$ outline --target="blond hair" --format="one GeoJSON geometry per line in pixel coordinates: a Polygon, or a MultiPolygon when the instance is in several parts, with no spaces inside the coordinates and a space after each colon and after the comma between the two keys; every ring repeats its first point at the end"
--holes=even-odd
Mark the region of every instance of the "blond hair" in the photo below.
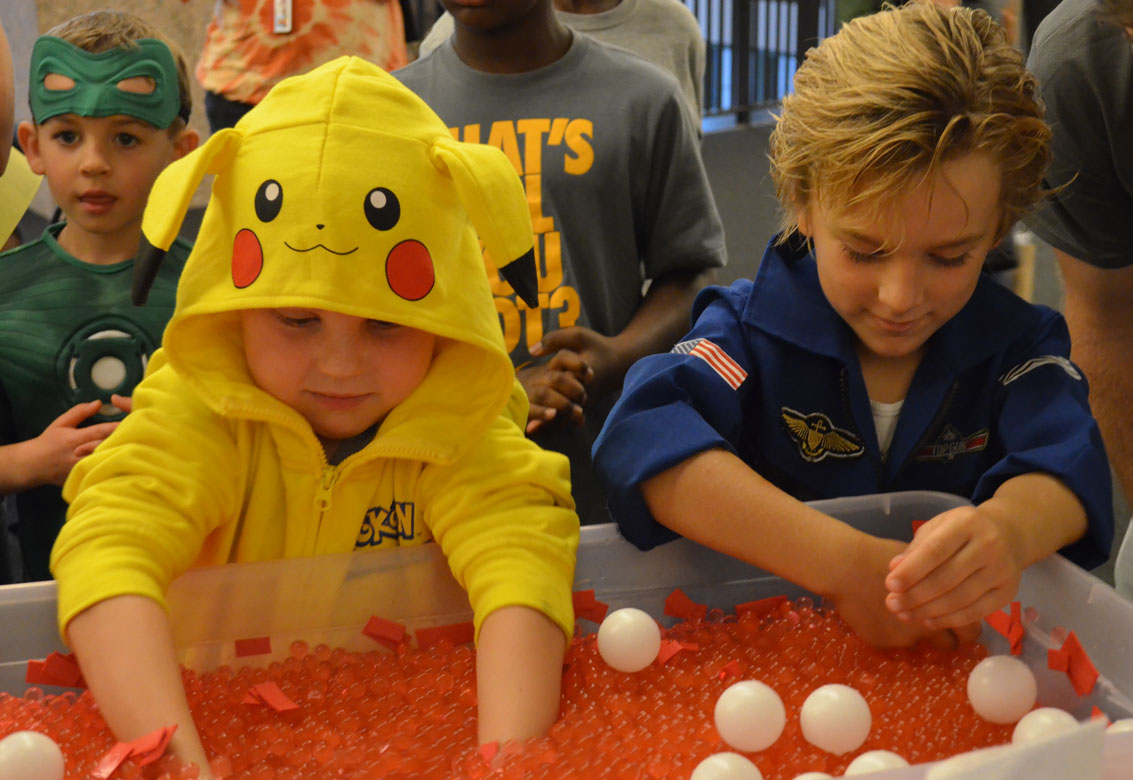
{"type": "Polygon", "coordinates": [[[1001,169],[999,238],[1044,196],[1040,181],[1051,159],[1051,132],[1045,121],[1035,79],[1025,69],[1022,56],[1007,43],[1003,30],[985,12],[964,8],[942,8],[931,2],[915,2],[854,20],[810,52],[794,77],[794,94],[783,99],[782,112],[770,141],[771,172],[781,207],[783,240],[798,227],[798,217],[814,200],[839,214],[865,207],[874,218],[893,206],[902,194],[936,175],[942,164],[974,152],[988,153],[1001,169]]]}
{"type": "Polygon", "coordinates": [[[177,67],[179,92],[179,116],[170,127],[179,131],[185,126],[182,117],[188,117],[192,108],[192,98],[186,61],[180,48],[154,26],[141,18],[125,12],[102,10],[74,17],[50,29],[46,35],[60,38],[77,47],[93,54],[97,54],[119,47],[127,49],[136,48],[136,41],[147,38],[159,40],[170,49],[177,67]]]}

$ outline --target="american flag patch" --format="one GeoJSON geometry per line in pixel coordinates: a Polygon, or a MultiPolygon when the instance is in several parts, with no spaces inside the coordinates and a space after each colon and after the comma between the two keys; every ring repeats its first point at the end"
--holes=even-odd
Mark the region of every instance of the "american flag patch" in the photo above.
{"type": "Polygon", "coordinates": [[[677,343],[670,352],[681,354],[693,355],[702,359],[730,386],[735,390],[739,388],[747,376],[747,372],[722,349],[710,340],[702,338],[677,343]]]}

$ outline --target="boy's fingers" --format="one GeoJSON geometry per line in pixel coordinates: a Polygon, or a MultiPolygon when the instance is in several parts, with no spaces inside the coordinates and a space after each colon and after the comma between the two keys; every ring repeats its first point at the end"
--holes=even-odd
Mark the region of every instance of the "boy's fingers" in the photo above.
{"type": "Polygon", "coordinates": [[[942,530],[936,533],[923,532],[912,542],[902,558],[887,576],[885,582],[887,588],[892,592],[899,593],[911,589],[959,552],[965,544],[966,540],[962,535],[948,533],[942,530]],[[923,542],[917,544],[921,535],[925,537],[923,542]]]}
{"type": "Polygon", "coordinates": [[[109,422],[107,423],[101,423],[82,428],[76,430],[76,441],[83,443],[95,440],[101,441],[111,434],[118,426],[120,422],[109,422]]]}
{"type": "Polygon", "coordinates": [[[60,415],[51,422],[48,427],[75,427],[98,412],[101,407],[101,401],[95,400],[93,401],[77,404],[60,415]]]}
{"type": "Polygon", "coordinates": [[[578,353],[568,349],[562,349],[555,353],[548,364],[549,368],[558,370],[568,372],[580,378],[592,373],[589,366],[583,357],[578,353]]]}
{"type": "Polygon", "coordinates": [[[573,374],[566,372],[557,372],[552,377],[550,384],[552,388],[564,397],[575,403],[582,404],[586,404],[586,391],[584,386],[573,374]]]}
{"type": "Polygon", "coordinates": [[[910,621],[920,621],[942,617],[969,607],[985,597],[991,586],[982,571],[974,571],[967,577],[948,586],[940,586],[930,594],[918,585],[917,589],[906,593],[890,594],[886,598],[886,606],[903,620],[910,621]]]}
{"type": "Polygon", "coordinates": [[[111,399],[111,403],[120,410],[126,413],[130,413],[132,410],[132,396],[124,396],[117,394],[112,394],[111,399]]]}
{"type": "Polygon", "coordinates": [[[946,628],[953,629],[963,626],[967,626],[980,620],[1010,600],[1010,595],[1005,588],[996,588],[986,592],[983,597],[971,604],[955,611],[938,617],[928,619],[924,621],[925,628],[946,628]]]}

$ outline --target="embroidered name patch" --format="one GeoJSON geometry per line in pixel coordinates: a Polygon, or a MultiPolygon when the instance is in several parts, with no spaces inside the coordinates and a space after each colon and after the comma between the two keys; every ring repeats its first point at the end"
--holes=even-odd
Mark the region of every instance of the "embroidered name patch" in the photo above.
{"type": "Polygon", "coordinates": [[[747,376],[747,372],[720,347],[708,339],[700,338],[677,343],[672,349],[671,353],[693,355],[702,359],[734,390],[738,389],[747,376]]]}
{"type": "Polygon", "coordinates": [[[864,451],[864,446],[858,437],[850,431],[836,427],[827,415],[818,412],[806,414],[787,407],[781,407],[781,420],[787,433],[796,442],[801,456],[809,462],[819,462],[828,456],[835,458],[851,458],[860,456],[864,451]]]}
{"type": "Polygon", "coordinates": [[[965,437],[956,428],[949,424],[942,431],[936,442],[922,446],[917,452],[915,459],[919,461],[939,461],[948,462],[960,455],[968,454],[984,450],[987,446],[989,439],[989,431],[985,429],[965,437]]]}
{"type": "Polygon", "coordinates": [[[1031,359],[1013,368],[1000,377],[999,382],[1005,386],[1037,368],[1046,365],[1055,365],[1060,367],[1075,380],[1081,380],[1082,376],[1073,364],[1064,357],[1053,355],[1047,355],[1031,359]]]}

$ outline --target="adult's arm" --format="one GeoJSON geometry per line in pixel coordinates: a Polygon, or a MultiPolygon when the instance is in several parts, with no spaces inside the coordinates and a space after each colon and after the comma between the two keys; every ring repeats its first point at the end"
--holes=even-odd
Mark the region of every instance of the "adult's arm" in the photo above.
{"type": "Polygon", "coordinates": [[[1101,268],[1081,261],[1061,251],[1055,250],[1066,290],[1065,315],[1071,336],[1071,359],[1083,369],[1090,384],[1091,406],[1102,432],[1109,458],[1126,497],[1133,498],[1133,408],[1128,400],[1133,397],[1133,374],[1129,370],[1133,356],[1133,265],[1114,269],[1101,268]]]}

